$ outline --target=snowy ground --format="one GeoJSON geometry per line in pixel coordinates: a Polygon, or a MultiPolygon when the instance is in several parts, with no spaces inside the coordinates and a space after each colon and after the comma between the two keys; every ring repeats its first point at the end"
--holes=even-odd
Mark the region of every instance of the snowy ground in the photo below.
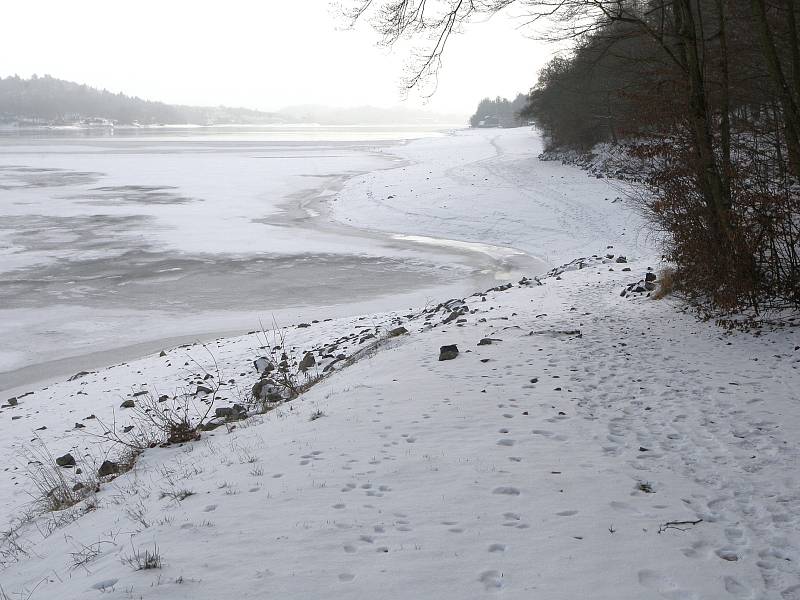
{"type": "Polygon", "coordinates": [[[451,137],[414,142],[391,150],[392,154],[405,158],[409,162],[393,170],[373,171],[348,185],[343,201],[334,203],[334,216],[358,228],[375,229],[414,236],[476,241],[517,250],[543,259],[553,265],[603,250],[606,245],[614,245],[621,254],[637,254],[652,251],[643,236],[641,223],[631,211],[620,210],[620,183],[587,177],[576,169],[556,162],[536,160],[543,149],[542,140],[525,128],[511,130],[470,130],[457,132],[451,137]]]}
{"type": "MultiPolygon", "coordinates": [[[[605,256],[536,283],[465,297],[467,310],[453,319],[445,306],[334,320],[286,329],[288,343],[303,351],[326,346],[351,355],[402,323],[409,331],[327,377],[296,401],[185,446],[146,451],[132,471],[104,484],[89,512],[85,504],[23,524],[0,548],[0,584],[9,598],[264,598],[394,598],[699,599],[740,598],[790,600],[800,598],[800,493],[797,482],[800,422],[799,338],[795,332],[727,333],[682,312],[679,302],[619,293],[658,264],[634,217],[613,196],[608,184],[569,167],[535,161],[536,139],[523,130],[468,133],[403,147],[420,161],[351,183],[337,198],[336,216],[392,233],[486,243],[546,256],[555,265],[592,254],[605,256]],[[156,545],[164,561],[161,569],[134,571],[123,559],[156,545]],[[407,186],[407,217],[393,201],[373,208],[361,192],[387,198],[407,186]],[[461,352],[454,360],[438,362],[439,346],[456,343],[461,352]]],[[[36,390],[0,412],[0,447],[8,458],[0,476],[0,520],[13,521],[30,501],[21,450],[37,434],[57,456],[68,450],[88,467],[105,448],[88,435],[114,414],[123,426],[131,417],[119,404],[145,389],[170,394],[219,369],[224,405],[237,400],[258,379],[251,361],[262,353],[263,338],[252,335],[169,351],[36,390]]]]}

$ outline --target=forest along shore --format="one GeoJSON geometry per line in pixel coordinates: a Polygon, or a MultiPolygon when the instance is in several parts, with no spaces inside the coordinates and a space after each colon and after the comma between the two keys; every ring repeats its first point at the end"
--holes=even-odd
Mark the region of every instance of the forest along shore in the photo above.
{"type": "MultiPolygon", "coordinates": [[[[800,341],[794,331],[727,332],[684,311],[680,300],[662,295],[658,256],[624,202],[615,201],[611,184],[568,166],[536,160],[533,132],[518,130],[457,133],[447,154],[440,139],[404,145],[408,165],[356,179],[332,201],[336,218],[396,234],[454,238],[463,218],[463,238],[547,256],[555,267],[547,273],[413,308],[289,326],[277,334],[266,332],[180,347],[31,391],[0,408],[0,449],[23,460],[0,472],[0,530],[14,532],[0,541],[3,591],[70,598],[101,592],[108,598],[213,598],[262,594],[265,587],[291,597],[472,598],[498,593],[517,600],[537,595],[550,599],[762,598],[779,600],[800,597],[800,502],[795,471],[800,451],[800,409],[793,392],[800,387],[800,341]],[[32,507],[26,464],[35,434],[57,458],[69,453],[83,472],[96,477],[104,459],[117,460],[102,431],[111,423],[138,432],[137,408],[163,396],[163,407],[182,400],[223,410],[198,441],[145,450],[130,472],[99,475],[99,489],[63,511],[23,518],[32,507]],[[316,383],[296,399],[260,414],[251,397],[264,391],[276,341],[316,383]],[[130,567],[145,551],[158,553],[159,568],[139,570],[130,567]]],[[[58,470],[69,484],[81,476],[71,467],[58,470]]]]}

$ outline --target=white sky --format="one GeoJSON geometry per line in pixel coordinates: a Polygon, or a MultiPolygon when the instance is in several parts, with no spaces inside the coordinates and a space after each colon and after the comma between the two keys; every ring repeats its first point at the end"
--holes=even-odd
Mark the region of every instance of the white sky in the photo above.
{"type": "MultiPolygon", "coordinates": [[[[355,31],[344,30],[331,11],[329,0],[3,0],[0,11],[4,24],[0,45],[0,76],[45,74],[145,98],[175,103],[242,106],[270,110],[293,104],[362,105],[390,106],[403,103],[400,85],[408,57],[408,48],[383,49],[376,46],[377,37],[366,25],[355,31]]],[[[471,113],[482,97],[523,93],[535,82],[537,70],[552,56],[553,48],[527,38],[516,28],[519,23],[501,15],[487,22],[469,26],[464,34],[452,39],[435,96],[426,104],[431,110],[471,113]]],[[[423,102],[412,96],[405,105],[418,106],[423,102]]]]}

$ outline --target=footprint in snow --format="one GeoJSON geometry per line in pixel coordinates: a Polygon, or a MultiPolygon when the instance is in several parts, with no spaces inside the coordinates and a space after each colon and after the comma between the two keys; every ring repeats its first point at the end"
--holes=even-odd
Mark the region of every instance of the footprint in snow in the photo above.
{"type": "Polygon", "coordinates": [[[735,597],[744,599],[747,598],[752,598],[751,590],[734,577],[730,576],[724,576],[724,586],[726,591],[735,597]]]}
{"type": "Polygon", "coordinates": [[[479,581],[484,584],[484,586],[487,591],[496,591],[502,589],[502,574],[495,570],[488,570],[480,574],[479,581]]]}
{"type": "Polygon", "coordinates": [[[742,544],[744,540],[744,531],[738,528],[733,527],[725,528],[725,535],[728,540],[732,543],[737,544],[742,544]]]}
{"type": "Polygon", "coordinates": [[[516,496],[520,495],[520,490],[512,486],[501,486],[494,489],[492,493],[500,495],[507,495],[516,496]]]}
{"type": "Polygon", "coordinates": [[[578,511],[576,510],[564,510],[566,511],[561,511],[555,514],[558,516],[564,516],[564,517],[568,516],[572,516],[578,513],[578,511]]]}
{"type": "Polygon", "coordinates": [[[657,572],[652,570],[642,570],[638,572],[638,578],[640,585],[657,592],[663,597],[672,600],[697,600],[698,596],[692,592],[679,589],[674,582],[657,572]]]}
{"type": "Polygon", "coordinates": [[[111,579],[107,579],[96,583],[91,588],[97,590],[104,592],[108,590],[112,590],[118,581],[115,577],[111,579]]]}
{"type": "Polygon", "coordinates": [[[489,546],[488,551],[488,552],[492,553],[501,552],[505,552],[506,548],[506,545],[498,543],[494,543],[489,546]]]}
{"type": "Polygon", "coordinates": [[[731,562],[735,562],[739,560],[739,557],[735,550],[728,548],[721,548],[714,553],[720,558],[727,561],[731,562]]]}
{"type": "Polygon", "coordinates": [[[781,597],[785,600],[800,600],[800,585],[795,585],[781,591],[781,597]]]}
{"type": "Polygon", "coordinates": [[[350,573],[341,573],[338,577],[339,581],[347,583],[347,582],[351,582],[355,579],[355,575],[350,573]]]}
{"type": "Polygon", "coordinates": [[[619,501],[613,501],[609,503],[609,506],[615,510],[622,512],[633,513],[638,513],[637,509],[627,503],[619,501]]]}

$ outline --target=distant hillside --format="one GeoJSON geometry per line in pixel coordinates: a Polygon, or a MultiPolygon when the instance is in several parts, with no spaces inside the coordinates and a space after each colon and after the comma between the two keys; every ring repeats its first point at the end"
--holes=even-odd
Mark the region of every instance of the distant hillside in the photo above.
{"type": "Polygon", "coordinates": [[[245,108],[215,107],[202,107],[168,104],[98,89],[48,76],[34,76],[28,80],[15,76],[0,79],[0,124],[5,123],[28,125],[69,125],[108,121],[118,125],[190,124],[194,125],[312,123],[324,125],[456,125],[466,123],[466,115],[436,113],[423,110],[403,107],[385,108],[366,106],[351,108],[340,108],[315,105],[303,105],[284,108],[277,112],[264,112],[245,108]]]}
{"type": "Polygon", "coordinates": [[[11,122],[37,124],[64,125],[101,119],[120,124],[220,124],[233,123],[264,124],[285,122],[283,118],[275,114],[240,108],[218,107],[197,107],[165,104],[114,93],[47,76],[40,77],[34,76],[30,79],[15,77],[0,78],[0,122],[11,122]]]}

